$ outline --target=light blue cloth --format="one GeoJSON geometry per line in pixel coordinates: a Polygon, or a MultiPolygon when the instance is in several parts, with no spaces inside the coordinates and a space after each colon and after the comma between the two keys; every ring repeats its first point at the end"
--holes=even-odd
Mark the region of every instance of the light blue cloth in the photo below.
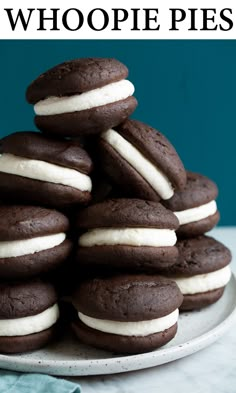
{"type": "Polygon", "coordinates": [[[79,385],[73,383],[66,380],[52,377],[47,375],[39,374],[25,374],[12,372],[8,371],[0,370],[0,393],[80,393],[81,391],[79,385]]]}

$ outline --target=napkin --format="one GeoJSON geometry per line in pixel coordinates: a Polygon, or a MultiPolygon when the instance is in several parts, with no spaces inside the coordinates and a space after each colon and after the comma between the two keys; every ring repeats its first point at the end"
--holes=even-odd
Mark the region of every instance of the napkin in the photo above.
{"type": "Polygon", "coordinates": [[[3,393],[80,393],[81,391],[80,386],[71,382],[67,381],[63,379],[55,378],[47,375],[39,374],[25,374],[6,371],[0,369],[0,392],[3,393]]]}

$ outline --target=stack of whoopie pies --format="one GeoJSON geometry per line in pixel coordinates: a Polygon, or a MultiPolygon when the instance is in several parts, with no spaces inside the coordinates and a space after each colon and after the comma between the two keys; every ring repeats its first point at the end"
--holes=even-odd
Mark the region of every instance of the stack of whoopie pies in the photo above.
{"type": "Polygon", "coordinates": [[[179,310],[194,310],[215,302],[221,297],[231,274],[229,266],[231,259],[230,251],[222,244],[205,234],[217,224],[219,216],[215,200],[218,192],[216,185],[206,177],[186,171],[174,147],[160,132],[141,122],[128,119],[137,106],[133,85],[128,79],[128,68],[115,59],[92,58],[74,60],[58,65],[38,77],[27,89],[27,101],[34,105],[35,123],[41,132],[18,132],[1,139],[0,172],[0,191],[1,195],[0,220],[0,353],[22,352],[40,348],[54,338],[58,330],[61,304],[58,300],[58,287],[61,294],[69,294],[74,311],[71,315],[72,329],[81,342],[118,353],[137,353],[153,350],[169,342],[176,335],[179,310]]]}

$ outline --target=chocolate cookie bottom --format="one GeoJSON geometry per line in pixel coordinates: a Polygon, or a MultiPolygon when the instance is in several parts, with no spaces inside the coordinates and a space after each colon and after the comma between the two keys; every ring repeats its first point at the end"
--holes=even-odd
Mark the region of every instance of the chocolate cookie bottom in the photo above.
{"type": "Polygon", "coordinates": [[[182,304],[180,307],[180,311],[189,311],[206,307],[216,302],[220,299],[224,292],[225,287],[223,287],[215,290],[202,293],[198,293],[193,295],[184,295],[184,299],[182,304]]]}
{"type": "Polygon", "coordinates": [[[0,337],[0,353],[9,354],[28,352],[39,349],[43,347],[55,338],[58,332],[58,327],[56,323],[55,325],[48,329],[38,333],[22,336],[0,337]]]}
{"type": "Polygon", "coordinates": [[[201,235],[209,231],[216,226],[219,221],[220,217],[220,215],[218,211],[216,213],[204,219],[198,221],[183,225],[180,226],[176,233],[177,233],[178,238],[190,238],[201,235]]]}
{"type": "Polygon", "coordinates": [[[91,198],[91,194],[88,192],[84,192],[72,187],[62,185],[53,183],[36,180],[24,177],[1,172],[0,173],[0,191],[3,201],[9,202],[23,203],[38,204],[41,206],[50,206],[60,208],[78,204],[87,204],[91,198]]]}
{"type": "Polygon", "coordinates": [[[107,267],[113,267],[125,270],[132,268],[136,271],[140,271],[144,270],[150,272],[154,271],[157,272],[161,269],[166,268],[172,265],[177,261],[178,255],[178,251],[175,246],[169,247],[128,246],[126,245],[116,245],[112,246],[103,246],[83,247],[79,247],[76,258],[77,263],[84,267],[92,265],[107,267]]]}
{"type": "Polygon", "coordinates": [[[2,279],[19,279],[31,277],[35,276],[42,273],[45,273],[59,267],[70,256],[73,246],[71,241],[67,239],[59,245],[50,249],[39,252],[32,254],[17,257],[7,258],[0,258],[0,275],[2,279]]]}
{"type": "Polygon", "coordinates": [[[123,100],[117,101],[113,103],[96,107],[86,110],[69,113],[46,116],[35,116],[35,124],[41,131],[52,135],[67,136],[75,137],[80,135],[95,134],[105,131],[121,123],[128,118],[135,109],[137,105],[137,102],[135,98],[131,96],[123,100]]]}
{"type": "Polygon", "coordinates": [[[132,354],[148,352],[156,349],[164,345],[172,339],[173,339],[177,331],[177,323],[168,329],[162,332],[157,333],[146,336],[124,336],[107,333],[102,332],[91,328],[87,326],[78,320],[78,321],[72,323],[72,328],[77,337],[84,343],[95,347],[101,349],[106,350],[117,353],[126,354],[132,354]]]}

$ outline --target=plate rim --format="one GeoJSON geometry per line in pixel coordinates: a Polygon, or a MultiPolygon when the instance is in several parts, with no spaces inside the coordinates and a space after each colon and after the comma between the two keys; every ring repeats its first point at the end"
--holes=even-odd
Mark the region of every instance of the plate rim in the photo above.
{"type": "MultiPolygon", "coordinates": [[[[17,371],[21,371],[16,367],[12,369],[12,365],[25,368],[29,366],[32,372],[47,373],[52,375],[71,376],[94,375],[103,375],[113,373],[108,368],[98,371],[103,366],[113,366],[119,364],[121,370],[114,373],[118,373],[128,371],[132,371],[156,366],[159,364],[164,364],[176,360],[194,353],[213,343],[225,333],[236,320],[236,299],[235,299],[232,310],[226,318],[216,326],[205,333],[181,344],[159,350],[149,352],[140,354],[121,356],[102,359],[89,359],[67,360],[52,360],[28,359],[19,357],[0,354],[0,367],[17,371]],[[85,369],[89,366],[94,368],[95,372],[88,374],[81,374],[78,369],[85,369]],[[144,362],[152,357],[152,365],[141,364],[140,361],[144,362]],[[161,363],[155,362],[157,359],[164,358],[161,363]],[[121,367],[125,364],[128,368],[127,370],[121,367]],[[56,367],[58,371],[54,371],[56,367]]],[[[232,271],[232,276],[229,284],[230,286],[231,281],[236,289],[236,276],[232,271]]]]}

